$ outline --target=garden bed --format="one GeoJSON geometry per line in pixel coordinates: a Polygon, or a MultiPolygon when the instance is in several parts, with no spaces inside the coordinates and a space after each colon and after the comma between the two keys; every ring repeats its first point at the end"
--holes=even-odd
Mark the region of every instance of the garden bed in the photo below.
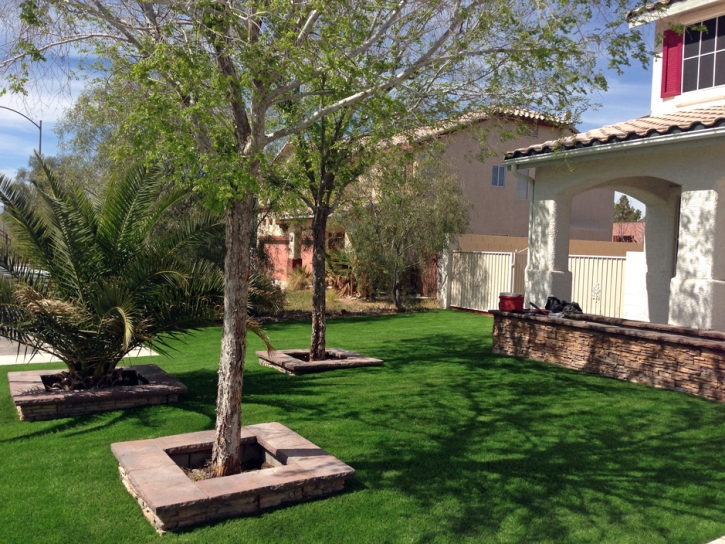
{"type": "Polygon", "coordinates": [[[214,520],[248,514],[284,504],[314,499],[342,491],[346,480],[356,476],[353,469],[317,446],[279,423],[267,423],[243,427],[242,432],[242,473],[230,476],[192,481],[183,470],[202,465],[211,457],[214,435],[212,430],[153,439],[111,444],[111,450],[119,462],[119,470],[123,483],[138,502],[146,518],[160,533],[214,520]]]}
{"type": "Polygon", "coordinates": [[[526,358],[651,386],[690,393],[721,402],[725,400],[725,333],[582,314],[559,319],[534,313],[491,311],[494,317],[493,352],[526,358]]]}
{"type": "Polygon", "coordinates": [[[349,368],[376,366],[384,366],[383,360],[368,357],[346,350],[335,348],[330,348],[326,350],[327,359],[320,361],[309,361],[309,351],[301,349],[279,350],[270,352],[257,350],[256,354],[259,358],[259,365],[269,367],[290,375],[297,375],[349,368]]]}
{"type": "Polygon", "coordinates": [[[154,364],[123,367],[124,374],[135,374],[129,381],[138,385],[122,385],[111,387],[67,391],[49,388],[56,380],[57,371],[45,370],[14,372],[8,373],[10,392],[21,421],[35,421],[62,418],[86,414],[138,407],[148,405],[164,404],[177,401],[179,396],[188,390],[184,384],[154,364]]]}

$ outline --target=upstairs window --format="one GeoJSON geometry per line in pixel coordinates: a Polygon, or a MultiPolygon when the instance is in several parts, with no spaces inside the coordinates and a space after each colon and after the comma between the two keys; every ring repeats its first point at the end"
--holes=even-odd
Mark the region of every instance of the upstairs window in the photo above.
{"type": "Polygon", "coordinates": [[[504,166],[494,165],[492,168],[492,186],[497,187],[505,187],[505,176],[506,170],[504,166]]]}
{"type": "Polygon", "coordinates": [[[682,74],[682,93],[713,87],[725,84],[725,15],[693,25],[704,30],[686,29],[684,36],[682,74]]]}

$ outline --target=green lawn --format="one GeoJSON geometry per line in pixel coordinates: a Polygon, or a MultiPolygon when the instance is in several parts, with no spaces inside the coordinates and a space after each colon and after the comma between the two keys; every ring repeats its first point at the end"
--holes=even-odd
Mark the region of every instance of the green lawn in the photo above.
{"type": "MultiPolygon", "coordinates": [[[[250,355],[245,378],[244,423],[280,421],[357,469],[358,476],[343,495],[158,537],[121,483],[109,443],[213,428],[220,330],[201,332],[171,359],[154,359],[189,386],[190,391],[179,404],[40,423],[19,423],[7,389],[6,372],[28,366],[0,368],[0,542],[245,542],[375,543],[420,542],[657,542],[702,543],[725,534],[725,407],[696,397],[573,372],[550,365],[491,355],[491,319],[469,313],[440,312],[331,320],[328,343],[385,359],[385,368],[354,369],[294,378],[260,366],[250,355]]],[[[309,340],[308,323],[269,324],[268,328],[276,348],[304,347],[309,340]]],[[[253,337],[250,350],[261,349],[261,343],[253,337]]]]}

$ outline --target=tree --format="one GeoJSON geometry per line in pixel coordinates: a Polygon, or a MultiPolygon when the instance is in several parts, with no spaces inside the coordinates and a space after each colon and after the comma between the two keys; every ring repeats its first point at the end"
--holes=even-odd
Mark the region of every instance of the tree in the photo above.
{"type": "Polygon", "coordinates": [[[63,361],[70,372],[73,389],[110,385],[112,373],[119,361],[131,350],[145,344],[163,352],[168,338],[213,324],[219,320],[223,289],[222,270],[209,262],[188,259],[188,250],[203,243],[223,226],[209,215],[198,221],[187,221],[163,236],[152,240],[151,233],[156,223],[178,201],[188,196],[188,191],[177,191],[164,199],[159,198],[162,177],[159,170],[134,169],[126,176],[109,185],[105,197],[95,205],[80,185],[72,182],[61,183],[42,160],[37,160],[45,176],[45,184],[31,179],[29,189],[0,176],[0,195],[7,227],[11,230],[12,246],[4,246],[0,252],[0,335],[31,347],[33,351],[47,351],[63,361]]]}
{"type": "Polygon", "coordinates": [[[250,240],[257,196],[264,191],[263,176],[268,150],[326,116],[381,95],[395,96],[396,92],[421,93],[420,108],[426,108],[425,90],[435,86],[451,105],[484,102],[502,109],[529,105],[557,115],[586,104],[579,100],[585,90],[606,85],[596,66],[597,54],[606,47],[615,67],[628,62],[629,45],[635,43],[634,55],[646,62],[647,58],[639,32],[624,34],[625,26],[613,22],[612,14],[622,19],[632,0],[605,0],[595,5],[572,0],[512,3],[501,0],[367,0],[353,3],[346,0],[187,1],[10,0],[0,7],[0,23],[8,39],[0,54],[0,69],[11,92],[24,92],[31,79],[30,70],[46,61],[59,63],[73,51],[102,57],[102,66],[137,83],[144,99],[138,101],[126,122],[135,144],[155,158],[173,157],[179,171],[204,172],[194,182],[210,204],[224,209],[226,229],[224,321],[219,373],[216,434],[212,461],[217,477],[240,471],[241,398],[245,352],[250,240]],[[289,124],[274,113],[280,105],[323,94],[322,81],[345,82],[340,98],[289,124]],[[604,25],[588,25],[596,9],[605,11],[604,25]]]}
{"type": "MultiPolygon", "coordinates": [[[[329,218],[340,206],[348,186],[357,180],[368,167],[368,160],[374,153],[377,139],[376,122],[358,106],[342,109],[317,121],[290,139],[290,143],[281,157],[281,182],[286,184],[296,199],[292,206],[301,202],[312,214],[312,320],[310,350],[310,360],[326,360],[326,299],[327,227],[329,218]]],[[[286,116],[299,116],[307,101],[302,101],[285,111],[286,116]]],[[[334,96],[328,95],[316,99],[320,105],[334,100],[334,96]]],[[[375,101],[371,101],[366,106],[368,111],[375,101]]]]}
{"type": "Polygon", "coordinates": [[[427,266],[432,258],[448,246],[449,236],[463,234],[467,228],[470,204],[465,200],[459,180],[450,174],[445,163],[437,152],[425,151],[415,156],[409,151],[393,149],[381,154],[380,160],[370,172],[367,178],[355,187],[354,203],[347,212],[343,221],[348,230],[356,256],[362,264],[362,268],[371,279],[387,285],[397,309],[404,312],[403,281],[405,273],[414,267],[427,266]]]}
{"type": "Polygon", "coordinates": [[[631,205],[627,195],[621,195],[620,199],[614,206],[614,223],[633,222],[637,222],[642,220],[642,214],[641,210],[636,209],[631,205]]]}

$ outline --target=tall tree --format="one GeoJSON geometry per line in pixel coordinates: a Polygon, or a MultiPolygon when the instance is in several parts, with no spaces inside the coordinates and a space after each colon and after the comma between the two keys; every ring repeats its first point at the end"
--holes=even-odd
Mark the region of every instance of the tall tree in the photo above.
{"type": "MultiPolygon", "coordinates": [[[[377,142],[383,129],[388,123],[380,121],[382,109],[372,112],[372,108],[384,108],[383,101],[371,100],[363,106],[359,105],[344,108],[315,122],[305,130],[292,137],[278,160],[282,171],[277,183],[285,183],[294,199],[289,205],[293,208],[301,203],[311,213],[312,249],[312,320],[310,350],[310,360],[324,360],[326,356],[326,277],[327,229],[329,218],[340,207],[347,188],[361,176],[369,166],[369,159],[375,156],[377,142]]],[[[304,114],[304,107],[310,105],[307,99],[286,109],[283,114],[288,118],[304,114]]],[[[317,105],[324,108],[325,103],[335,100],[334,93],[315,98],[317,105]]]]}
{"type": "Polygon", "coordinates": [[[615,223],[632,222],[637,222],[642,220],[642,212],[632,206],[627,196],[625,195],[621,195],[620,199],[614,206],[614,214],[613,219],[615,223]]]}
{"type": "Polygon", "coordinates": [[[351,207],[346,212],[343,223],[349,230],[356,256],[361,263],[361,267],[372,281],[387,288],[398,311],[404,311],[403,292],[405,274],[415,267],[423,267],[429,264],[432,258],[448,246],[450,236],[463,234],[467,228],[470,203],[464,198],[460,181],[451,172],[437,150],[429,148],[418,152],[401,149],[392,149],[380,154],[380,159],[364,181],[354,187],[351,207]]]}
{"type": "Polygon", "coordinates": [[[195,182],[211,203],[224,207],[226,230],[224,322],[219,372],[216,432],[212,461],[218,476],[240,471],[241,396],[246,342],[246,305],[248,293],[249,243],[266,150],[329,115],[395,89],[413,93],[436,87],[450,102],[463,104],[480,99],[503,108],[526,105],[557,114],[574,108],[583,90],[606,85],[596,66],[597,55],[606,47],[615,66],[627,62],[632,42],[635,55],[647,59],[639,32],[629,33],[620,22],[634,0],[603,0],[595,4],[571,0],[526,1],[512,4],[506,0],[307,0],[210,0],[203,2],[184,0],[111,0],[9,0],[0,5],[0,24],[7,39],[0,49],[0,71],[10,91],[25,92],[34,69],[79,53],[101,58],[104,67],[135,81],[143,94],[127,122],[138,145],[204,174],[195,182]],[[342,97],[289,124],[273,113],[279,105],[323,94],[321,82],[332,76],[345,83],[342,97]],[[602,24],[587,24],[596,16],[603,15],[602,24]]]}

